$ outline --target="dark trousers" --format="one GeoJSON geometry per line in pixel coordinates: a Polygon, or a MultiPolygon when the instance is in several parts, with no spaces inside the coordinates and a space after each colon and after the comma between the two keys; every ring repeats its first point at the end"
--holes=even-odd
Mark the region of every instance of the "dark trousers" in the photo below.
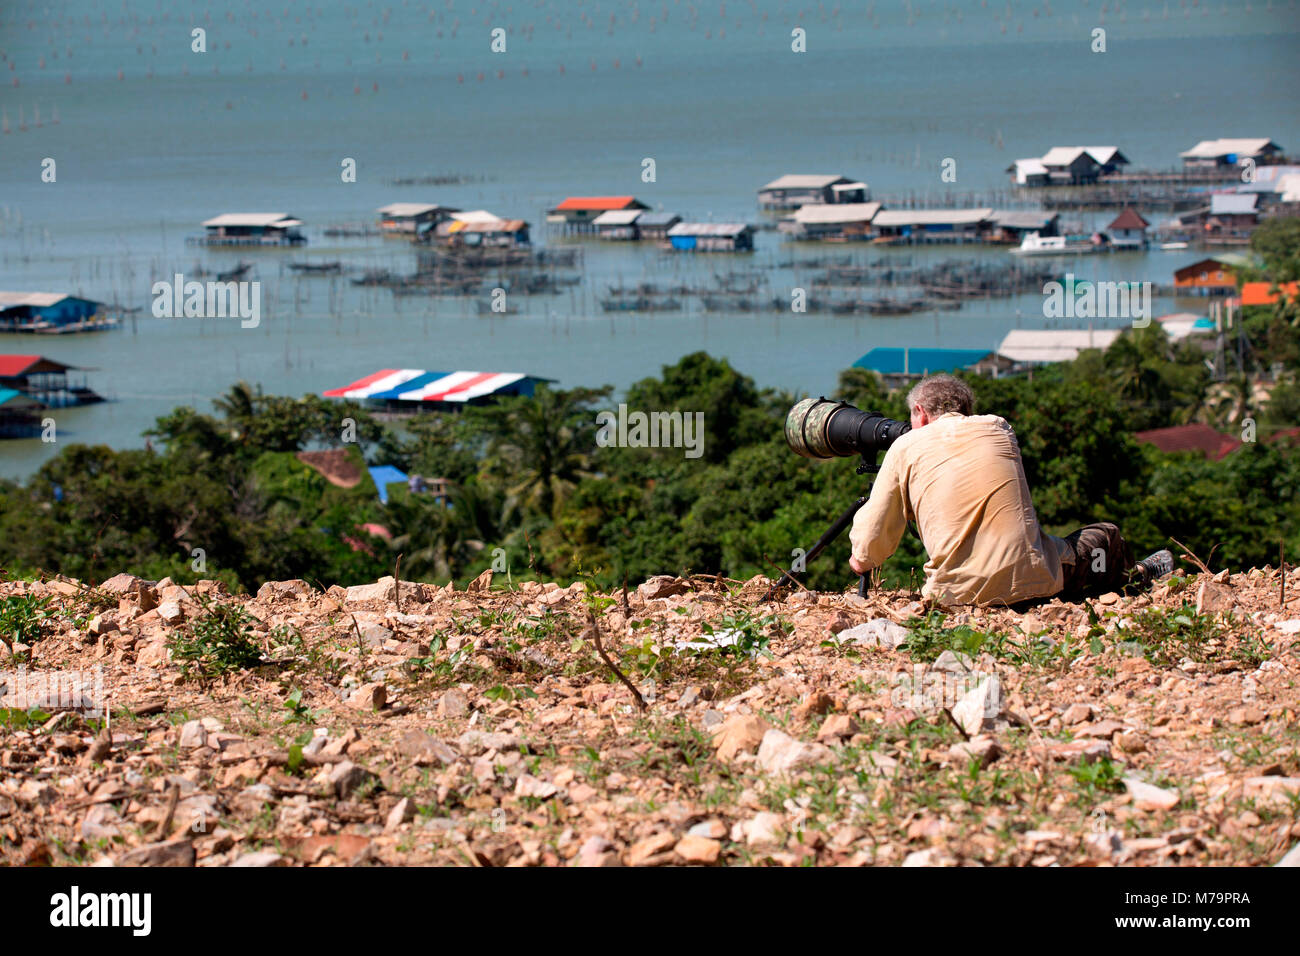
{"type": "Polygon", "coordinates": [[[1065,538],[1075,556],[1073,565],[1062,562],[1064,584],[1060,596],[1075,597],[1087,594],[1118,590],[1128,582],[1130,570],[1135,564],[1132,550],[1114,523],[1101,522],[1088,525],[1072,533],[1065,538]]]}

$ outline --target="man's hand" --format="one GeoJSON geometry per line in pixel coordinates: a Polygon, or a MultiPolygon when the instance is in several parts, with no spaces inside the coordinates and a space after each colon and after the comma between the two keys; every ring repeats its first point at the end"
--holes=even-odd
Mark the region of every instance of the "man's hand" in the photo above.
{"type": "Polygon", "coordinates": [[[870,569],[864,564],[851,556],[849,562],[852,570],[859,575],[866,575],[870,569]]]}

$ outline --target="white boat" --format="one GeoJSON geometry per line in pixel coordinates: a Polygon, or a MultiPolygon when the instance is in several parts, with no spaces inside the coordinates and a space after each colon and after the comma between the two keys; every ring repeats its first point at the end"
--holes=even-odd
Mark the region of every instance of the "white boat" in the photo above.
{"type": "Polygon", "coordinates": [[[1160,245],[1160,249],[1164,251],[1175,251],[1189,249],[1189,243],[1184,241],[1175,241],[1173,242],[1165,242],[1160,245]]]}
{"type": "Polygon", "coordinates": [[[1071,242],[1067,236],[1042,236],[1034,230],[1025,235],[1020,246],[1011,250],[1013,254],[1025,256],[1044,256],[1085,254],[1095,252],[1096,248],[1091,242],[1075,240],[1071,242]]]}

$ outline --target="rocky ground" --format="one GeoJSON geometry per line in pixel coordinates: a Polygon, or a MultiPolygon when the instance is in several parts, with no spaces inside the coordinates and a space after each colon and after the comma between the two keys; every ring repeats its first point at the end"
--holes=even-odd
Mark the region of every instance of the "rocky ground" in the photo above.
{"type": "Polygon", "coordinates": [[[1104,595],[1087,605],[1051,601],[1026,611],[923,608],[914,593],[818,594],[797,590],[780,602],[759,603],[768,581],[656,578],[622,594],[482,578],[465,591],[387,580],[323,593],[300,581],[268,582],[255,597],[227,595],[215,581],[183,587],[121,575],[93,588],[68,580],[0,582],[0,668],[0,857],[9,864],[262,866],[391,864],[512,865],[1186,865],[1300,862],[1300,686],[1300,597],[1284,604],[1280,572],[1262,568],[1242,575],[1180,573],[1139,596],[1104,595]]]}

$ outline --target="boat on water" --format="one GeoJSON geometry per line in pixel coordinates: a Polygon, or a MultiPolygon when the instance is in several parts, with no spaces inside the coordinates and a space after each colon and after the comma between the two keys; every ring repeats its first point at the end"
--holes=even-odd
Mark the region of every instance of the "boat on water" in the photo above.
{"type": "Polygon", "coordinates": [[[1042,256],[1087,254],[1097,251],[1097,246],[1088,240],[1064,236],[1041,236],[1037,231],[1026,233],[1019,247],[1010,250],[1012,254],[1024,256],[1042,256]]]}
{"type": "Polygon", "coordinates": [[[336,274],[342,271],[341,261],[330,261],[332,262],[314,263],[289,263],[288,266],[291,271],[308,274],[336,274]]]}
{"type": "Polygon", "coordinates": [[[1189,243],[1184,241],[1173,241],[1161,243],[1159,248],[1163,251],[1175,251],[1184,250],[1189,248],[1189,243]]]}

